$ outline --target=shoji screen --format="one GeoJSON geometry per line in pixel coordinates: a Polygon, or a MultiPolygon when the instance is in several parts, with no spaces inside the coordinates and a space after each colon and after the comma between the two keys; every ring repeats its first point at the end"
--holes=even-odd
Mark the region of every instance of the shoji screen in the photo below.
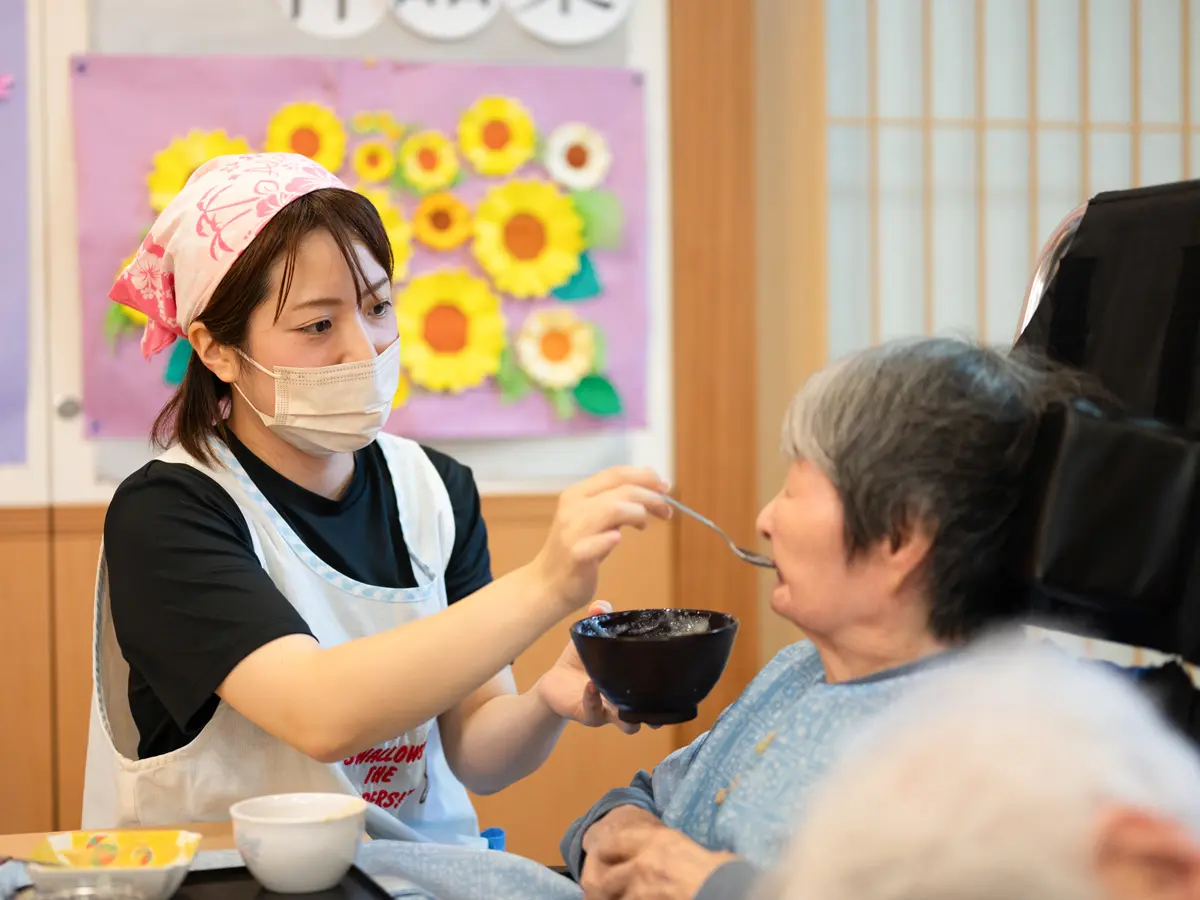
{"type": "Polygon", "coordinates": [[[881,340],[918,333],[959,333],[998,343],[1010,342],[1037,248],[1064,215],[1095,192],[1190,177],[1200,169],[1200,80],[1193,62],[1200,53],[1200,0],[825,0],[827,78],[829,355],[881,340]]]}
{"type": "MultiPolygon", "coordinates": [[[[1011,342],[1037,250],[1060,219],[1096,192],[1177,180],[1200,174],[1200,0],[824,0],[827,110],[828,226],[828,351],[830,358],[880,340],[919,333],[955,333],[999,344],[1011,342]]],[[[1112,645],[1066,638],[1064,644],[1127,664],[1157,655],[1112,645]]]]}

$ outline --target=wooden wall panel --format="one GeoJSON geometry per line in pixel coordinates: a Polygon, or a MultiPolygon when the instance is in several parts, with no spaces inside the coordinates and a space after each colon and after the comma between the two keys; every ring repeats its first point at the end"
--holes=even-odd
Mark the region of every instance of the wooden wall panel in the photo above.
{"type": "Polygon", "coordinates": [[[50,544],[50,516],[46,509],[0,509],[0,703],[0,833],[50,829],[54,824],[54,763],[52,670],[50,653],[52,628],[50,544]]]}
{"type": "Polygon", "coordinates": [[[58,748],[57,759],[57,828],[70,829],[79,827],[90,703],[92,654],[91,645],[91,627],[96,569],[103,530],[104,508],[92,506],[56,507],[53,512],[54,629],[55,709],[58,748]]]}
{"type": "MultiPolygon", "coordinates": [[[[722,526],[741,546],[754,547],[757,495],[755,157],[755,10],[750,0],[672,0],[670,12],[672,203],[676,491],[680,499],[722,526]]],[[[704,705],[700,719],[683,727],[684,736],[692,738],[708,727],[721,709],[733,702],[759,669],[757,571],[728,552],[711,532],[693,522],[680,524],[676,561],[676,592],[681,605],[734,612],[740,619],[740,631],[725,675],[704,705]]]]}
{"type": "MultiPolygon", "coordinates": [[[[651,766],[677,747],[677,730],[665,729],[628,737],[613,729],[569,728],[554,756],[540,772],[503,793],[477,799],[482,825],[506,828],[512,851],[549,863],[558,861],[557,845],[566,826],[609,787],[628,782],[638,768],[651,766]]],[[[73,507],[54,510],[55,623],[58,753],[58,828],[73,828],[79,825],[90,696],[90,632],[95,571],[103,524],[103,507],[73,507]]],[[[641,534],[629,534],[603,571],[599,595],[617,607],[672,604],[671,560],[672,527],[663,525],[641,534]]],[[[528,496],[483,498],[495,571],[498,576],[533,558],[542,543],[554,510],[554,497],[528,496]]],[[[558,658],[568,638],[566,621],[517,660],[516,673],[521,688],[527,687],[558,658]]],[[[0,831],[30,831],[38,828],[29,820],[0,831]]],[[[40,708],[49,708],[49,697],[40,708]]]]}
{"type": "MultiPolygon", "coordinates": [[[[828,359],[827,258],[828,198],[824,0],[791,0],[787,3],[758,0],[757,50],[758,274],[757,385],[760,505],[768,501],[779,489],[787,468],[779,449],[782,415],[796,389],[828,359]]],[[[761,616],[758,647],[764,661],[801,636],[800,630],[770,610],[769,597],[776,580],[773,572],[764,572],[760,582],[761,616]]]]}

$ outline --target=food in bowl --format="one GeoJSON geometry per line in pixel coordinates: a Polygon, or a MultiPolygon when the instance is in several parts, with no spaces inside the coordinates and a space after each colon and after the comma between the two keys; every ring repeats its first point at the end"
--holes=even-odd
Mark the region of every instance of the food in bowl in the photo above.
{"type": "Polygon", "coordinates": [[[293,793],[251,798],[234,804],[230,810],[236,846],[252,875],[264,888],[277,893],[313,893],[331,889],[343,879],[353,864],[365,832],[366,802],[358,797],[333,793],[293,793]]]}
{"type": "Polygon", "coordinates": [[[26,870],[37,896],[63,895],[84,890],[119,896],[139,897],[143,900],[165,900],[175,894],[183,882],[199,848],[201,835],[190,831],[172,830],[130,830],[126,831],[77,831],[51,834],[36,847],[26,870]]]}
{"type": "Polygon", "coordinates": [[[691,609],[642,609],[594,615],[573,624],[570,635],[586,671],[603,696],[616,707],[622,721],[652,725],[676,724],[696,718],[699,704],[711,691],[724,671],[738,628],[738,619],[726,613],[691,609]]]}

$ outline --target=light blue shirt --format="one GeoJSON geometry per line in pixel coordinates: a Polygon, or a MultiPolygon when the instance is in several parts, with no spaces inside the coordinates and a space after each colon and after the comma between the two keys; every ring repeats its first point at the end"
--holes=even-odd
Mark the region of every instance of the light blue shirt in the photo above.
{"type": "Polygon", "coordinates": [[[837,758],[844,740],[865,720],[892,702],[917,677],[953,654],[945,653],[858,680],[829,684],[814,645],[805,641],[786,647],[759,674],[738,699],[722,713],[712,729],[656,766],[652,773],[639,772],[629,787],[611,790],[588,813],[572,825],[563,841],[564,858],[577,877],[583,862],[582,837],[594,822],[618,805],[633,804],[651,812],[707,849],[734,853],[762,869],[774,864],[803,814],[810,791],[837,758]]]}

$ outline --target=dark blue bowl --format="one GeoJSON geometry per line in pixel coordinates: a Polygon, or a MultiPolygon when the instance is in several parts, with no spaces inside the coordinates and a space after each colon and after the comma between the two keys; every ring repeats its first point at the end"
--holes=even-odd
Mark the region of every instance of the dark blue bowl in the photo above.
{"type": "Polygon", "coordinates": [[[623,722],[653,725],[677,724],[696,718],[699,705],[716,685],[726,666],[738,628],[738,619],[725,613],[688,609],[644,609],[608,613],[579,620],[571,627],[571,637],[583,665],[602,695],[616,707],[623,722]]]}

